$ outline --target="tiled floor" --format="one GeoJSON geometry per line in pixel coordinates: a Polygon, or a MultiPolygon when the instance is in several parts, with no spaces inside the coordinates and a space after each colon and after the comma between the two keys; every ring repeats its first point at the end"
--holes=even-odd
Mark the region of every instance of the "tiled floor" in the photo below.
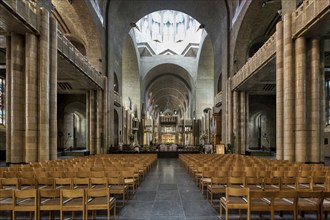
{"type": "Polygon", "coordinates": [[[122,220],[186,220],[212,220],[219,219],[219,215],[209,204],[198,189],[184,168],[180,164],[179,159],[158,159],[156,166],[152,168],[145,179],[139,187],[133,198],[120,212],[117,219],[122,220]]]}

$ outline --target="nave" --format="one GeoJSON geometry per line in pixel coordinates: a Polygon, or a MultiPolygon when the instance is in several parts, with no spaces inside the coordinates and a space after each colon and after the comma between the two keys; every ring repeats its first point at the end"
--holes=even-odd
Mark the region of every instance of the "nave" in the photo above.
{"type": "Polygon", "coordinates": [[[157,159],[157,164],[150,171],[145,179],[138,188],[135,195],[119,213],[117,219],[122,220],[210,220],[219,219],[219,213],[214,209],[211,206],[203,196],[178,159],[157,159]]]}

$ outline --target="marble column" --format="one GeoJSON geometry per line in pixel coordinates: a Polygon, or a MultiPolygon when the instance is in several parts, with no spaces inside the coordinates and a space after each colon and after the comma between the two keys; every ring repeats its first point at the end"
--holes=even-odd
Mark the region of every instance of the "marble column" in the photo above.
{"type": "Polygon", "coordinates": [[[283,141],[284,155],[283,160],[295,161],[295,146],[294,142],[295,138],[294,139],[295,134],[294,132],[295,124],[294,110],[295,88],[294,90],[295,81],[293,61],[293,47],[291,26],[292,22],[291,13],[284,14],[283,36],[284,34],[284,58],[283,81],[283,89],[284,93],[283,96],[284,100],[283,103],[284,107],[283,118],[284,121],[283,126],[284,134],[283,141]]]}
{"type": "Polygon", "coordinates": [[[240,130],[240,152],[241,154],[245,154],[246,148],[246,135],[247,117],[246,111],[247,107],[246,102],[246,92],[242,91],[240,93],[240,130]]]}
{"type": "Polygon", "coordinates": [[[306,104],[306,47],[305,38],[301,37],[295,40],[295,58],[296,56],[295,64],[296,76],[295,85],[296,89],[295,96],[295,152],[295,162],[306,162],[306,146],[307,148],[306,141],[306,104]]]}
{"type": "Polygon", "coordinates": [[[97,152],[98,154],[103,153],[107,153],[105,152],[104,152],[103,139],[102,141],[103,135],[103,123],[102,119],[103,111],[103,94],[102,90],[97,90],[96,93],[96,97],[97,101],[96,105],[96,113],[97,111],[96,118],[96,144],[97,152]]]}
{"type": "Polygon", "coordinates": [[[11,37],[7,35],[6,40],[6,90],[5,97],[6,103],[5,107],[6,115],[6,163],[11,163],[11,94],[12,88],[11,90],[12,85],[11,78],[12,73],[11,72],[11,37]]]}
{"type": "Polygon", "coordinates": [[[240,134],[239,125],[239,121],[240,117],[239,115],[240,111],[239,100],[239,94],[237,91],[233,91],[233,132],[235,136],[234,149],[233,149],[235,153],[240,153],[240,137],[239,132],[240,134]]]}
{"type": "Polygon", "coordinates": [[[24,37],[18,34],[12,33],[11,36],[11,68],[10,79],[11,87],[10,96],[11,112],[10,116],[11,116],[9,123],[10,123],[10,136],[11,163],[19,163],[24,162],[25,153],[24,149],[25,141],[25,134],[24,130],[25,126],[25,87],[24,64],[25,57],[24,44],[24,37]]]}
{"type": "Polygon", "coordinates": [[[34,162],[38,161],[38,126],[36,122],[38,121],[38,87],[37,89],[38,81],[38,52],[37,43],[38,39],[36,35],[30,33],[26,33],[26,37],[25,58],[25,155],[24,162],[34,162]]]}
{"type": "Polygon", "coordinates": [[[96,103],[96,97],[95,92],[94,90],[90,90],[89,95],[89,120],[90,118],[89,127],[89,140],[90,148],[89,146],[90,152],[90,154],[94,154],[97,153],[96,150],[96,115],[95,117],[96,112],[95,105],[96,107],[95,101],[96,103]]]}
{"type": "Polygon", "coordinates": [[[282,160],[283,158],[283,22],[281,21],[277,23],[276,28],[276,159],[278,160],[282,160]]]}
{"type": "Polygon", "coordinates": [[[57,159],[57,68],[58,64],[57,59],[57,23],[56,19],[52,16],[50,20],[50,80],[49,85],[50,83],[50,97],[49,102],[50,114],[49,112],[50,118],[50,128],[49,132],[50,138],[49,142],[50,142],[49,146],[50,150],[50,159],[55,160],[57,159]]]}
{"type": "Polygon", "coordinates": [[[38,161],[42,161],[49,160],[49,121],[50,117],[49,112],[50,107],[49,104],[49,91],[50,93],[49,84],[50,80],[49,63],[50,52],[49,47],[50,40],[49,39],[49,29],[50,25],[49,18],[49,13],[46,9],[42,8],[40,10],[40,22],[39,55],[39,86],[38,84],[39,92],[39,131],[38,148],[39,150],[38,161]]]}
{"type": "Polygon", "coordinates": [[[320,109],[319,111],[320,105],[320,101],[319,97],[320,91],[320,50],[319,39],[312,39],[311,42],[311,95],[310,93],[311,101],[311,119],[310,124],[311,134],[310,141],[311,139],[310,147],[311,145],[310,156],[310,162],[316,163],[320,161],[320,109]]]}

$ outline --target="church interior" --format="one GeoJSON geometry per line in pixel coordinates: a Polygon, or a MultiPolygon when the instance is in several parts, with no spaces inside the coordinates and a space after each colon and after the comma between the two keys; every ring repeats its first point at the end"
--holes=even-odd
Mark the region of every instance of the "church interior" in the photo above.
{"type": "Polygon", "coordinates": [[[249,219],[329,219],[330,202],[330,0],[11,0],[0,0],[0,219],[24,219],[29,211],[31,219],[113,219],[152,219],[181,220],[236,219],[242,217],[249,219]]]}

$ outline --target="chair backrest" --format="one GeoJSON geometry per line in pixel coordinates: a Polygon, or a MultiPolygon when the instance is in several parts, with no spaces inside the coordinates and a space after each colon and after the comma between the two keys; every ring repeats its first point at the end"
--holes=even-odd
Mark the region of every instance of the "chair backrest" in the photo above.
{"type": "Polygon", "coordinates": [[[105,178],[90,178],[90,183],[92,187],[97,187],[95,188],[104,187],[108,187],[108,179],[104,177],[105,178]]]}
{"type": "Polygon", "coordinates": [[[54,183],[54,178],[46,177],[39,177],[38,179],[37,177],[37,182],[39,190],[41,188],[51,188],[53,189],[55,184],[54,183]]]}
{"type": "Polygon", "coordinates": [[[63,187],[70,189],[72,189],[72,178],[55,178],[55,188],[65,188],[63,187]]]}
{"type": "Polygon", "coordinates": [[[73,188],[80,187],[84,186],[85,187],[89,188],[90,186],[90,179],[88,178],[73,178],[73,188]]]}
{"type": "Polygon", "coordinates": [[[109,188],[91,188],[86,190],[87,196],[87,198],[104,197],[108,198],[106,201],[108,204],[109,202],[109,196],[110,198],[109,188]]]}
{"type": "Polygon", "coordinates": [[[21,199],[33,199],[34,201],[35,207],[37,203],[37,189],[33,189],[21,190],[17,189],[15,190],[14,191],[14,198],[15,202],[14,205],[18,205],[16,204],[20,203],[21,199]]]}
{"type": "Polygon", "coordinates": [[[13,210],[14,208],[14,190],[12,189],[0,189],[0,200],[4,201],[6,201],[7,202],[2,202],[0,201],[0,210],[13,210]]]}
{"type": "Polygon", "coordinates": [[[1,185],[0,183],[1,188],[5,189],[8,188],[16,189],[20,189],[19,180],[18,178],[3,178],[5,179],[0,179],[0,181],[1,185]]]}

